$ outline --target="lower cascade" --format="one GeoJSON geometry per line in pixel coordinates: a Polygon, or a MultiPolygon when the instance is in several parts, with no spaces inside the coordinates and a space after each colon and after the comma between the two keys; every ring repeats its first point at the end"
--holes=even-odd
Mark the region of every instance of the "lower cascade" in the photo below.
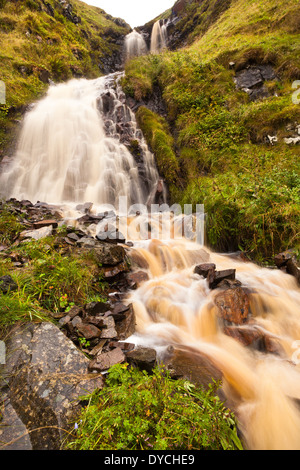
{"type": "MultiPolygon", "coordinates": [[[[130,249],[131,256],[148,277],[137,289],[129,293],[127,301],[132,303],[137,321],[137,328],[133,340],[138,344],[149,345],[157,349],[162,358],[172,346],[198,357],[206,356],[222,374],[222,389],[229,403],[235,410],[248,449],[300,449],[300,367],[298,357],[300,330],[300,292],[294,277],[279,270],[263,268],[228,255],[214,253],[198,242],[189,239],[175,231],[172,216],[159,218],[146,217],[142,220],[161,228],[167,219],[170,230],[162,231],[166,235],[141,239],[127,229],[133,245],[130,249]],[[212,288],[197,266],[208,263],[219,271],[233,269],[236,278],[223,280],[223,288],[212,288]],[[235,307],[240,313],[240,318],[235,316],[235,307]]],[[[42,201],[53,204],[74,204],[90,202],[97,206],[115,204],[120,196],[126,198],[129,204],[139,204],[147,206],[153,202],[156,189],[160,186],[162,197],[160,202],[166,202],[165,190],[156,168],[154,156],[149,149],[122,92],[120,81],[122,74],[118,73],[94,80],[72,80],[65,84],[51,86],[45,98],[35,104],[25,118],[17,151],[10,165],[2,170],[0,177],[0,189],[2,197],[42,201]],[[130,151],[133,143],[139,147],[138,156],[130,151]]]]}

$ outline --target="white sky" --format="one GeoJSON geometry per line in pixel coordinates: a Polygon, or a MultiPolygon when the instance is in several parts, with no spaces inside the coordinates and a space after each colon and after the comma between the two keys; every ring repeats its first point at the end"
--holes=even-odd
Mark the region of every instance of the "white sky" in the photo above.
{"type": "Polygon", "coordinates": [[[155,18],[174,5],[176,0],[101,0],[81,0],[88,4],[96,6],[103,9],[107,13],[114,17],[118,17],[124,20],[133,28],[139,26],[141,26],[155,18]]]}

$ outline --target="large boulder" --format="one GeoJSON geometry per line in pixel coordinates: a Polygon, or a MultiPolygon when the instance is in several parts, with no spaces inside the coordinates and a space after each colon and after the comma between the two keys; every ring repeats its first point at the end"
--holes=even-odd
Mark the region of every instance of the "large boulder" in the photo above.
{"type": "Polygon", "coordinates": [[[248,295],[246,291],[242,287],[238,286],[235,286],[222,289],[217,293],[214,299],[215,304],[217,309],[217,316],[221,319],[227,324],[227,323],[240,325],[246,322],[248,318],[250,310],[250,303],[248,295]]]}
{"type": "Polygon", "coordinates": [[[0,388],[6,398],[2,412],[3,419],[0,425],[0,448],[12,450],[20,448],[20,440],[24,449],[41,450],[59,450],[66,435],[65,430],[80,408],[80,397],[103,387],[102,375],[95,374],[89,374],[88,367],[89,361],[59,329],[51,323],[46,322],[38,324],[31,323],[26,325],[16,327],[11,333],[6,345],[6,364],[2,366],[0,388]],[[25,430],[25,436],[21,437],[25,430]]]}

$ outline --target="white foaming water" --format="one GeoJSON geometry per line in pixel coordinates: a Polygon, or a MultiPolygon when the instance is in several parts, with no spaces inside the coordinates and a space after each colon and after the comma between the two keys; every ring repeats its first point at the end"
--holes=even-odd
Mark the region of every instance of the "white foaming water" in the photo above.
{"type": "Polygon", "coordinates": [[[162,25],[160,20],[159,20],[154,23],[152,30],[151,37],[151,45],[150,49],[151,53],[157,53],[167,48],[167,25],[163,20],[163,24],[162,25]]]}
{"type": "Polygon", "coordinates": [[[17,151],[11,163],[0,175],[0,193],[4,198],[14,197],[20,200],[27,199],[33,202],[42,201],[55,204],[70,203],[83,203],[91,200],[95,205],[114,204],[119,196],[127,197],[129,203],[146,203],[150,193],[144,182],[148,181],[148,187],[155,188],[159,180],[153,155],[148,149],[141,132],[137,127],[134,114],[125,104],[125,98],[117,82],[122,74],[113,74],[96,80],[72,80],[67,83],[51,86],[45,98],[38,102],[25,117],[17,151]],[[118,131],[119,119],[126,117],[126,127],[129,138],[138,141],[143,155],[141,164],[143,167],[144,181],[140,178],[138,166],[126,146],[121,143],[118,131]],[[105,123],[102,112],[103,104],[101,99],[103,95],[109,95],[111,107],[110,113],[105,123]]]}
{"type": "Polygon", "coordinates": [[[148,50],[146,43],[142,35],[135,30],[132,31],[132,32],[128,34],[125,38],[125,56],[126,60],[130,60],[131,58],[146,54],[148,50]]]}

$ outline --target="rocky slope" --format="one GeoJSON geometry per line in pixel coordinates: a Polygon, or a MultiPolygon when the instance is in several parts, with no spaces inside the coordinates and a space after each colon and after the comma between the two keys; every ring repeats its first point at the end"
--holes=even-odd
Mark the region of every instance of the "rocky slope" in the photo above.
{"type": "Polygon", "coordinates": [[[44,93],[50,81],[59,82],[75,77],[93,78],[116,70],[123,67],[123,49],[124,37],[132,28],[121,19],[112,17],[100,9],[76,0],[69,2],[62,0],[24,0],[20,1],[0,1],[0,78],[6,85],[6,104],[0,104],[0,159],[5,150],[13,151],[11,144],[15,140],[13,132],[26,107],[44,93]]]}

